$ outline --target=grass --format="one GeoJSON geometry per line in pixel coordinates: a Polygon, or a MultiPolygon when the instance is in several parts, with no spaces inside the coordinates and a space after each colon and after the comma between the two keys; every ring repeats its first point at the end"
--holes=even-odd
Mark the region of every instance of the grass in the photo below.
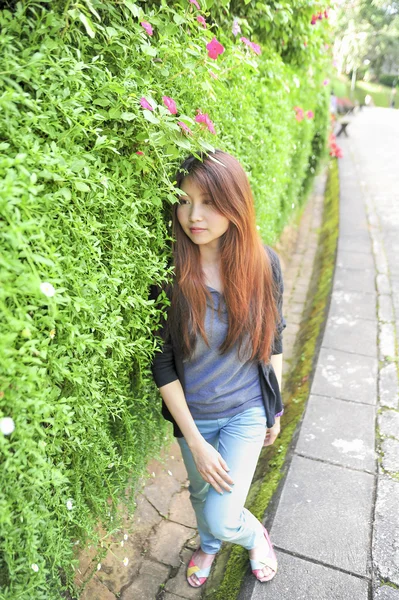
{"type": "MultiPolygon", "coordinates": [[[[312,283],[302,321],[302,325],[295,344],[294,355],[298,358],[292,368],[284,387],[284,397],[285,413],[282,419],[282,432],[274,445],[263,450],[261,455],[246,505],[257,518],[262,519],[273,495],[286,470],[286,457],[291,447],[294,434],[302,417],[310,391],[311,381],[322,336],[330,296],[335,265],[338,231],[339,207],[339,185],[337,159],[330,161],[325,196],[323,223],[320,231],[319,244],[312,279],[312,283]]],[[[224,545],[218,557],[203,596],[207,600],[234,600],[238,596],[243,580],[248,569],[248,555],[246,550],[236,545],[224,545]]]]}
{"type": "MultiPolygon", "coordinates": [[[[366,82],[360,80],[356,82],[354,97],[360,104],[364,104],[365,95],[369,94],[372,98],[375,106],[384,107],[390,107],[391,92],[391,88],[378,83],[366,82]]],[[[344,76],[332,79],[332,87],[337,97],[347,97],[352,99],[351,84],[349,80],[344,76]]],[[[399,91],[397,91],[395,99],[395,108],[399,108],[399,91]]]]}

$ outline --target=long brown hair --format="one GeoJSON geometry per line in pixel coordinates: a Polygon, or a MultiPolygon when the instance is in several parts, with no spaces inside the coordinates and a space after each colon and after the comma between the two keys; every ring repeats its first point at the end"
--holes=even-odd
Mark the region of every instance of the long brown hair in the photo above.
{"type": "MultiPolygon", "coordinates": [[[[276,291],[269,254],[265,250],[256,228],[254,202],[248,179],[240,163],[232,156],[220,150],[200,155],[200,159],[190,156],[182,163],[176,177],[176,185],[179,189],[184,178],[189,177],[204,191],[209,193],[217,210],[230,220],[230,225],[221,238],[221,274],[224,298],[228,314],[228,333],[219,350],[223,354],[237,342],[239,354],[243,351],[250,358],[268,362],[270,356],[277,323],[276,291]]],[[[169,315],[169,330],[182,350],[183,356],[188,357],[192,354],[198,333],[208,343],[204,325],[207,301],[210,296],[205,284],[201,265],[199,248],[184,232],[177,218],[177,203],[173,208],[172,218],[174,238],[173,250],[175,270],[175,278],[169,315]]]]}

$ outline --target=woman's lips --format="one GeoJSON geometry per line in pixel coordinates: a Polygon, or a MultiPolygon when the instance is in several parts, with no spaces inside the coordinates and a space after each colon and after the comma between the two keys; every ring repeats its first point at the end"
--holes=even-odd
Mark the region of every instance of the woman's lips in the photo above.
{"type": "Polygon", "coordinates": [[[190,232],[194,234],[199,233],[206,231],[206,229],[198,228],[190,228],[190,232]]]}

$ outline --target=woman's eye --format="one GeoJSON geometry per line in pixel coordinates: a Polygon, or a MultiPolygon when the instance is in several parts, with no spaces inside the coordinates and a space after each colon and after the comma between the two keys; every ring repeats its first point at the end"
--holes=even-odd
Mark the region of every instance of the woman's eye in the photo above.
{"type": "Polygon", "coordinates": [[[188,204],[189,201],[185,198],[179,198],[179,204],[182,205],[188,204]]]}
{"type": "Polygon", "coordinates": [[[210,199],[207,199],[206,201],[205,199],[203,203],[208,205],[212,205],[213,203],[214,202],[210,199]]]}

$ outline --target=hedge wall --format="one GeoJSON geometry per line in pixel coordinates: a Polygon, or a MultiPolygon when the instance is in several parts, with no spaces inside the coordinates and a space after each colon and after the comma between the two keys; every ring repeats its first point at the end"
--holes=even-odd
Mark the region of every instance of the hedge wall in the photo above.
{"type": "Polygon", "coordinates": [[[168,209],[174,200],[173,183],[176,166],[188,153],[219,147],[235,154],[242,161],[250,177],[256,199],[258,224],[264,239],[271,244],[303,200],[325,146],[328,111],[328,87],[322,84],[330,61],[325,15],[311,24],[315,6],[311,0],[288,2],[214,2],[201,0],[181,3],[83,0],[79,3],[35,0],[8,4],[0,13],[0,313],[0,599],[58,600],[63,589],[73,590],[74,543],[93,537],[98,521],[108,530],[129,477],[136,481],[149,457],[159,449],[166,431],[147,366],[156,345],[151,332],[159,316],[147,297],[149,285],[165,279],[169,244],[168,209]],[[215,36],[225,51],[214,59],[209,57],[206,46],[215,36]]]}

